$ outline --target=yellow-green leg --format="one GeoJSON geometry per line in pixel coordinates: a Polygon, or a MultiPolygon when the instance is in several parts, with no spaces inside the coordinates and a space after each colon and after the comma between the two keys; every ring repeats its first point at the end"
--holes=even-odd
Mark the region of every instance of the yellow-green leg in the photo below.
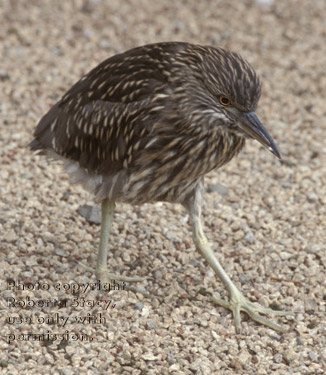
{"type": "Polygon", "coordinates": [[[212,301],[231,310],[235,321],[236,332],[239,333],[241,329],[241,322],[240,311],[244,311],[255,321],[259,323],[281,332],[286,332],[285,328],[263,317],[259,314],[287,315],[292,313],[281,311],[276,311],[251,302],[244,297],[231,280],[218,261],[210,247],[206,237],[203,232],[200,217],[196,215],[190,215],[192,220],[193,230],[193,238],[197,249],[206,260],[229,292],[230,298],[228,302],[212,296],[212,301]]]}
{"type": "MultiPolygon", "coordinates": [[[[109,242],[109,237],[113,219],[115,206],[115,203],[107,199],[102,200],[102,212],[101,227],[100,240],[96,270],[81,263],[78,263],[89,271],[95,273],[97,279],[104,283],[108,283],[112,280],[124,282],[141,282],[147,279],[144,277],[132,277],[124,276],[116,274],[109,272],[108,268],[107,261],[109,242]]],[[[147,295],[147,293],[141,289],[126,286],[125,289],[131,290],[137,292],[147,295]]]]}
{"type": "Polygon", "coordinates": [[[98,253],[97,262],[97,266],[95,272],[98,279],[104,282],[107,282],[112,279],[120,281],[129,282],[137,282],[145,280],[145,278],[137,277],[131,277],[123,276],[109,272],[108,269],[107,261],[109,242],[109,237],[111,229],[114,213],[115,207],[115,203],[107,199],[102,201],[102,217],[100,239],[99,249],[98,253]]]}

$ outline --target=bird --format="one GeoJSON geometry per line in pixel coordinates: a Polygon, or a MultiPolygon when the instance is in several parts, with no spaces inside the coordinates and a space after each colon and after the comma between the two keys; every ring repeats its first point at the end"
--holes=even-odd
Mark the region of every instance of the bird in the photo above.
{"type": "Polygon", "coordinates": [[[236,332],[241,332],[241,311],[246,313],[255,321],[277,331],[284,332],[285,327],[262,315],[287,315],[287,311],[276,311],[250,301],[242,294],[221,266],[204,233],[201,218],[205,190],[204,178],[207,173],[225,165],[243,149],[246,139],[256,140],[277,157],[281,158],[280,153],[273,139],[257,116],[256,110],[261,94],[261,82],[253,67],[239,54],[217,46],[213,47],[182,42],[160,42],[137,47],[110,57],[82,76],[40,120],[34,133],[34,138],[29,145],[32,150],[49,158],[61,160],[72,182],[80,184],[93,195],[96,202],[101,203],[102,216],[99,246],[96,269],[88,268],[94,272],[98,280],[106,283],[110,278],[125,282],[140,282],[145,278],[122,276],[109,272],[107,262],[109,235],[112,224],[116,202],[125,202],[133,205],[161,201],[183,204],[189,215],[195,247],[214,271],[229,293],[229,301],[212,297],[213,302],[232,311],[236,332]]]}

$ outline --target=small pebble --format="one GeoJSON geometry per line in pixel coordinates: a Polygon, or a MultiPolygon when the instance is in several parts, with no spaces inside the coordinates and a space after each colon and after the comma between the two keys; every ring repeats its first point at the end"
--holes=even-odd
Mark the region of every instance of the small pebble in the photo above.
{"type": "Polygon", "coordinates": [[[254,234],[250,231],[246,233],[244,239],[247,243],[252,244],[256,243],[255,242],[255,238],[254,234]]]}
{"type": "Polygon", "coordinates": [[[89,223],[94,224],[101,224],[101,210],[99,206],[97,206],[83,205],[78,208],[78,213],[86,219],[89,223]]]}
{"type": "Polygon", "coordinates": [[[283,358],[282,354],[278,353],[279,354],[274,355],[274,362],[277,363],[281,363],[283,359],[283,358]]]}
{"type": "Polygon", "coordinates": [[[309,353],[309,357],[312,361],[316,361],[318,360],[318,356],[317,353],[313,352],[315,351],[310,351],[309,353]]]}
{"type": "Polygon", "coordinates": [[[146,326],[147,329],[153,330],[157,328],[157,324],[153,319],[152,321],[151,319],[147,321],[146,326]]]}
{"type": "Polygon", "coordinates": [[[228,196],[229,194],[229,189],[225,186],[221,184],[211,184],[207,186],[207,191],[208,193],[212,192],[216,192],[222,196],[228,196]]]}
{"type": "Polygon", "coordinates": [[[139,301],[137,301],[134,306],[134,309],[140,311],[142,311],[143,307],[143,303],[139,301]]]}
{"type": "Polygon", "coordinates": [[[8,242],[13,242],[17,241],[18,237],[14,231],[12,230],[10,231],[6,234],[4,235],[3,239],[8,242]]]}

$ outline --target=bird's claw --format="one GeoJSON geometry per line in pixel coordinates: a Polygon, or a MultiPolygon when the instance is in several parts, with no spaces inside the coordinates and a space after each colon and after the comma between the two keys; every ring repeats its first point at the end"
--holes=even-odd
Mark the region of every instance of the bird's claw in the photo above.
{"type": "Polygon", "coordinates": [[[95,274],[98,280],[100,280],[103,284],[112,282],[113,280],[122,286],[122,289],[125,290],[131,291],[135,293],[139,293],[144,295],[144,296],[149,298],[152,296],[148,292],[141,288],[122,284],[121,283],[127,282],[131,283],[136,282],[141,282],[146,280],[150,278],[144,277],[132,277],[124,276],[116,274],[110,272],[106,269],[101,270],[90,267],[80,262],[77,262],[78,264],[88,271],[95,274]]]}
{"type": "Polygon", "coordinates": [[[101,282],[106,283],[108,283],[113,280],[117,281],[126,282],[141,282],[147,280],[147,278],[145,277],[136,277],[138,276],[133,277],[125,276],[109,272],[107,269],[95,269],[84,264],[80,262],[77,262],[78,264],[88,271],[94,273],[101,282]]]}
{"type": "Polygon", "coordinates": [[[255,321],[270,328],[283,333],[288,330],[284,327],[259,315],[259,314],[268,314],[280,316],[293,315],[292,312],[273,310],[269,308],[266,308],[258,304],[249,301],[240,293],[231,297],[229,302],[216,297],[212,296],[212,300],[213,302],[231,310],[232,311],[235,323],[235,328],[237,333],[241,333],[241,319],[240,312],[243,311],[245,312],[255,321]]]}

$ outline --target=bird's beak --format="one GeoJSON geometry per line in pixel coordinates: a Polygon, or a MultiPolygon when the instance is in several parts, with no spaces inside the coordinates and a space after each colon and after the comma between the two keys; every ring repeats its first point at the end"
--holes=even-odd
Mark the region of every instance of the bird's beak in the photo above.
{"type": "Polygon", "coordinates": [[[242,112],[233,107],[230,111],[236,116],[239,121],[238,125],[239,125],[240,129],[249,136],[256,140],[266,147],[276,156],[281,159],[280,153],[273,139],[260,121],[258,117],[255,112],[242,112]]]}

